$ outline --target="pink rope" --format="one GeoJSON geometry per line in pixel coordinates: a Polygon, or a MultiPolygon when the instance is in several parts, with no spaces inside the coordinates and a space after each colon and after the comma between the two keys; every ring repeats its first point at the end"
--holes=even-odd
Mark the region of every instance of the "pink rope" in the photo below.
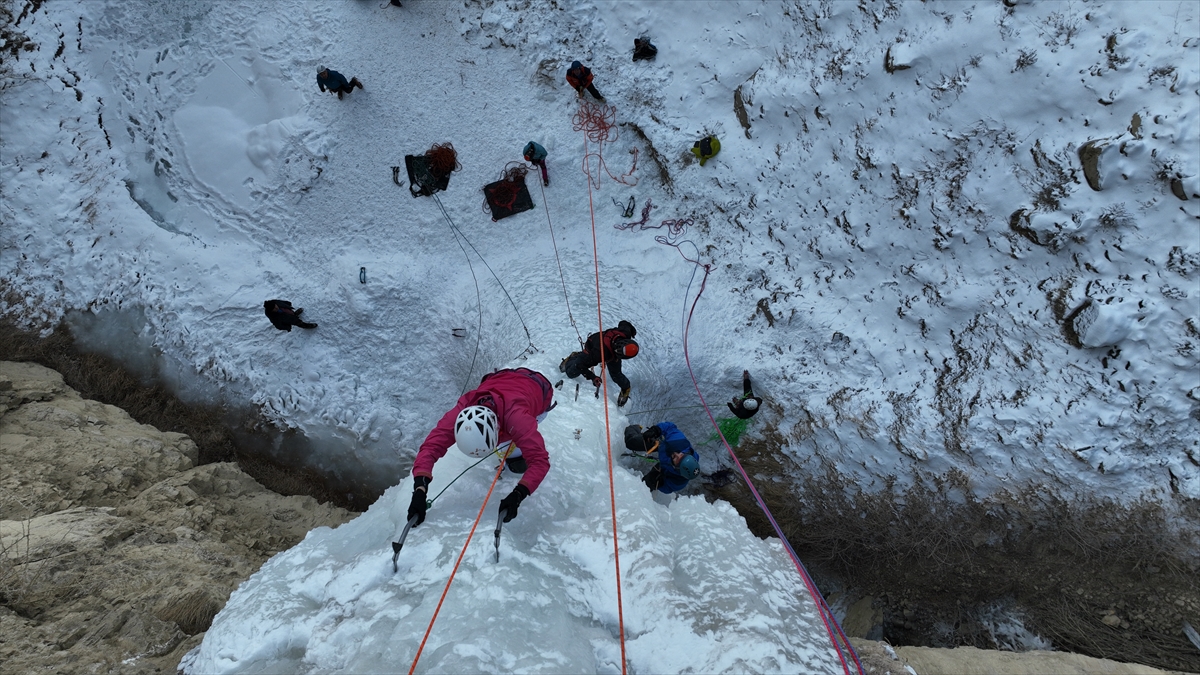
{"type": "Polygon", "coordinates": [[[683,345],[685,361],[694,386],[709,419],[764,514],[768,519],[792,560],[817,608],[832,644],[836,650],[845,675],[850,675],[850,669],[838,640],[839,636],[852,657],[860,675],[864,673],[860,660],[838,622],[793,549],[723,434],[704,398],[693,371],[688,350],[688,336],[692,317],[697,303],[704,291],[711,265],[703,264],[704,275],[698,292],[689,311],[683,334],[683,345]],[[835,638],[834,628],[838,634],[835,638]]]}

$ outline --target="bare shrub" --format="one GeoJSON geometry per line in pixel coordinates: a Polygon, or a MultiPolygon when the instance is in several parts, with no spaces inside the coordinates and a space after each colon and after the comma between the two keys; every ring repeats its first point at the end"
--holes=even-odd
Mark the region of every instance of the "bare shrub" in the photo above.
{"type": "Polygon", "coordinates": [[[154,613],[162,621],[175,623],[181,631],[189,635],[194,635],[207,631],[211,624],[214,617],[221,610],[221,604],[204,590],[195,590],[180,597],[172,599],[154,613]]]}
{"type": "Polygon", "coordinates": [[[1023,70],[1037,63],[1038,57],[1036,51],[1020,50],[1015,65],[1011,72],[1023,70]]]}

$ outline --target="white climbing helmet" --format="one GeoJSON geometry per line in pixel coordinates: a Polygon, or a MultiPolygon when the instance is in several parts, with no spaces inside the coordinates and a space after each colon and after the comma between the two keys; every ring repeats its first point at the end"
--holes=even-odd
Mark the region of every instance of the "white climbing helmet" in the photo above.
{"type": "Polygon", "coordinates": [[[743,407],[747,410],[752,411],[756,410],[758,406],[758,402],[752,398],[747,398],[742,403],[743,407]]]}
{"type": "Polygon", "coordinates": [[[454,427],[455,442],[461,452],[471,457],[482,458],[496,449],[498,442],[498,427],[496,414],[489,408],[478,405],[465,407],[458,415],[454,427]]]}

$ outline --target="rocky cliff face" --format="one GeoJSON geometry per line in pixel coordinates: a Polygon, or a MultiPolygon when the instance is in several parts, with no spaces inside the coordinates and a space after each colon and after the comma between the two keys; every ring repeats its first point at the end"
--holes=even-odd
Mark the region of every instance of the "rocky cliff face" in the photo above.
{"type": "Polygon", "coordinates": [[[0,362],[0,673],[52,672],[133,673],[172,672],[182,655],[198,641],[233,589],[273,554],[298,542],[313,528],[345,523],[353,514],[306,497],[285,497],[268,491],[231,463],[196,466],[197,446],[185,436],[138,424],[118,408],[82,399],[56,372],[33,364],[0,362]]]}

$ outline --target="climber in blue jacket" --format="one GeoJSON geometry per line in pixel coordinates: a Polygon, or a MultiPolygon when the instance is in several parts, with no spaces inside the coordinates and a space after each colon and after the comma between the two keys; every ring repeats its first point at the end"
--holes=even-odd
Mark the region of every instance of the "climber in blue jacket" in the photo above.
{"type": "Polygon", "coordinates": [[[644,476],[643,481],[651,491],[656,490],[665,494],[670,494],[684,489],[690,481],[699,475],[699,466],[698,455],[686,437],[673,423],[665,421],[644,430],[640,425],[631,425],[625,429],[625,446],[636,454],[656,456],[659,462],[644,476]]]}

